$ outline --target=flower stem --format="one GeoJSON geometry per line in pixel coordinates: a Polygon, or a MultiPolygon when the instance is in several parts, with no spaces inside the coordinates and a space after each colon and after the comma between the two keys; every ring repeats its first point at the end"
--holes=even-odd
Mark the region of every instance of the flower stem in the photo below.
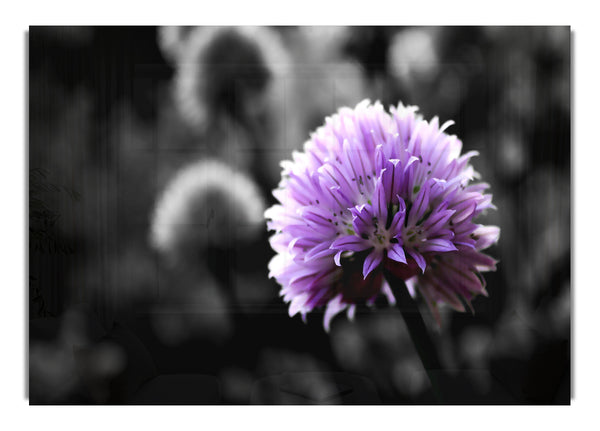
{"type": "Polygon", "coordinates": [[[444,398],[441,390],[440,379],[444,374],[439,356],[416,303],[410,295],[404,283],[404,281],[385,271],[385,277],[396,299],[396,305],[402,316],[405,322],[412,341],[415,347],[431,383],[433,392],[440,403],[444,402],[444,398]]]}

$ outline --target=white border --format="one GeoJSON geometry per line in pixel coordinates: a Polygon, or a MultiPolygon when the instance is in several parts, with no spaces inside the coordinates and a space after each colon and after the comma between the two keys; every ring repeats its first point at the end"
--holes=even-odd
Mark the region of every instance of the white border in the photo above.
{"type": "Polygon", "coordinates": [[[599,386],[598,371],[597,326],[598,282],[593,271],[599,265],[594,261],[598,234],[596,206],[598,184],[592,177],[597,171],[599,138],[596,134],[599,114],[598,103],[598,31],[597,16],[591,2],[561,2],[559,7],[548,7],[549,2],[530,2],[507,0],[501,2],[433,1],[411,2],[388,1],[340,2],[309,1],[280,3],[262,0],[238,2],[167,1],[155,6],[142,2],[128,4],[122,1],[107,0],[96,3],[71,1],[24,1],[4,7],[1,30],[2,34],[1,125],[8,133],[1,135],[2,244],[3,296],[0,328],[3,342],[0,386],[3,429],[105,429],[109,427],[137,426],[141,429],[227,429],[232,426],[254,429],[304,430],[331,426],[342,429],[412,429],[416,428],[504,430],[508,427],[519,428],[532,424],[544,429],[566,429],[600,422],[596,413],[599,386]],[[308,408],[274,407],[29,407],[24,395],[25,351],[24,325],[25,298],[23,292],[25,284],[25,172],[26,162],[24,113],[25,70],[24,33],[30,24],[119,24],[166,24],[414,24],[506,24],[571,25],[574,32],[573,106],[574,134],[573,196],[574,296],[574,399],[571,407],[324,407],[308,408]]]}

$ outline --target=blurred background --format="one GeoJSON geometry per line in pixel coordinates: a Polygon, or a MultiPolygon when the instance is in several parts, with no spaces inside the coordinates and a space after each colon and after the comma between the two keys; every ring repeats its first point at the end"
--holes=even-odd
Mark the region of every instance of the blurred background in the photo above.
{"type": "Polygon", "coordinates": [[[569,404],[571,393],[571,233],[570,229],[571,169],[571,35],[569,27],[158,27],[31,27],[29,33],[29,245],[28,394],[31,404],[438,404],[398,311],[378,301],[373,308],[359,308],[353,324],[341,316],[333,320],[330,335],[323,332],[322,311],[312,312],[305,325],[298,316],[289,318],[277,284],[267,278],[267,263],[273,254],[261,213],[274,202],[271,192],[281,177],[279,163],[301,147],[312,131],[341,106],[354,106],[365,98],[388,105],[417,104],[426,119],[455,120],[450,132],[461,137],[465,149],[481,152],[472,164],[490,186],[498,210],[480,216],[479,222],[501,226],[501,241],[488,252],[500,261],[497,272],[485,274],[490,296],[473,300],[474,315],[442,310],[442,328],[436,328],[426,310],[424,314],[451,380],[443,383],[448,404],[569,404]]]}

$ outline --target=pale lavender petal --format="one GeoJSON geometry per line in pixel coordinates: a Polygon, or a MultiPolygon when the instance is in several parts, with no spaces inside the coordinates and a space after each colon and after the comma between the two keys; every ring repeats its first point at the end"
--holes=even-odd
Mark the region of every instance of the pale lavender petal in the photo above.
{"type": "Polygon", "coordinates": [[[418,192],[414,202],[413,206],[410,211],[407,222],[409,227],[410,226],[416,225],[417,221],[422,218],[427,210],[429,203],[429,197],[430,185],[425,184],[418,192]]]}
{"type": "Polygon", "coordinates": [[[427,241],[419,245],[419,250],[421,253],[432,252],[445,252],[456,251],[457,249],[451,241],[443,239],[435,238],[427,241]]]}
{"type": "Polygon", "coordinates": [[[425,272],[426,265],[426,261],[420,253],[413,249],[409,249],[407,250],[409,254],[415,261],[423,273],[425,272]]]}
{"type": "Polygon", "coordinates": [[[332,299],[328,302],[324,316],[324,327],[326,332],[330,332],[330,323],[333,317],[346,308],[347,304],[342,303],[342,295],[338,294],[332,299]]]}
{"type": "Polygon", "coordinates": [[[331,245],[330,248],[336,250],[354,251],[357,252],[365,250],[373,246],[369,242],[355,235],[348,235],[337,238],[331,245]]]}
{"type": "Polygon", "coordinates": [[[481,250],[489,247],[498,241],[500,235],[500,231],[499,227],[495,226],[481,226],[472,233],[477,237],[475,246],[477,250],[481,250]]]}
{"type": "Polygon", "coordinates": [[[309,261],[313,259],[317,259],[326,256],[332,255],[333,253],[328,243],[321,243],[314,247],[305,255],[304,260],[309,261]]]}
{"type": "Polygon", "coordinates": [[[411,297],[416,298],[417,292],[417,287],[416,285],[417,277],[413,277],[406,280],[405,279],[405,284],[409,293],[411,297]]]}
{"type": "Polygon", "coordinates": [[[337,266],[341,266],[341,255],[343,252],[343,250],[339,250],[335,255],[334,257],[334,261],[337,266]]]}
{"type": "Polygon", "coordinates": [[[302,293],[292,299],[288,312],[290,317],[292,317],[297,313],[302,310],[303,307],[308,297],[307,293],[302,293]]]}
{"type": "Polygon", "coordinates": [[[374,193],[373,197],[372,206],[374,210],[374,215],[380,220],[386,221],[388,214],[388,206],[385,195],[383,184],[381,179],[379,179],[376,184],[374,193]]]}
{"type": "Polygon", "coordinates": [[[353,303],[353,305],[349,305],[347,311],[347,316],[350,321],[353,321],[355,317],[355,313],[356,307],[353,303]]]}
{"type": "Polygon", "coordinates": [[[405,263],[407,263],[405,253],[403,248],[401,244],[393,244],[393,245],[389,250],[388,248],[387,257],[398,262],[405,263]]]}
{"type": "Polygon", "coordinates": [[[363,267],[363,277],[366,279],[369,274],[382,262],[383,258],[383,250],[373,250],[365,259],[363,267]]]}
{"type": "Polygon", "coordinates": [[[382,174],[382,183],[384,188],[386,192],[386,198],[387,202],[391,203],[395,203],[394,199],[399,192],[401,185],[403,181],[404,175],[401,162],[396,159],[388,160],[385,166],[385,170],[382,174]]]}
{"type": "Polygon", "coordinates": [[[464,220],[475,211],[477,205],[473,202],[466,201],[460,205],[456,209],[455,207],[456,212],[452,218],[454,223],[458,223],[464,220]]]}
{"type": "Polygon", "coordinates": [[[395,298],[391,289],[387,281],[384,280],[381,291],[385,295],[387,300],[390,305],[395,305],[396,303],[396,298],[395,298]]]}
{"type": "Polygon", "coordinates": [[[401,197],[397,196],[399,204],[399,208],[397,213],[393,216],[391,224],[389,229],[390,235],[394,237],[401,234],[403,227],[405,218],[406,210],[406,205],[404,201],[401,197]]]}

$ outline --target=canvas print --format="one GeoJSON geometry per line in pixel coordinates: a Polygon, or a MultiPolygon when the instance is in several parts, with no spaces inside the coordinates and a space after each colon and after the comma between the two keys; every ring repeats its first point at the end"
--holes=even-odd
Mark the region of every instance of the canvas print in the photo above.
{"type": "Polygon", "coordinates": [[[498,405],[571,404],[571,29],[567,27],[443,27],[333,26],[260,27],[242,26],[75,27],[31,26],[27,36],[28,60],[28,396],[30,404],[327,405],[498,405]]]}

